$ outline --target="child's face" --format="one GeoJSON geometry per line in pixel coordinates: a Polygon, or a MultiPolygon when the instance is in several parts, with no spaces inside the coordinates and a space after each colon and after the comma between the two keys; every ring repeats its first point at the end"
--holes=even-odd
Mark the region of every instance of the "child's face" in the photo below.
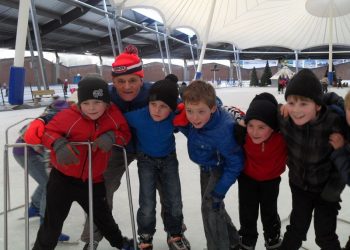
{"type": "Polygon", "coordinates": [[[215,112],[216,110],[216,106],[215,106],[211,108],[206,104],[201,101],[197,103],[190,103],[186,102],[185,105],[186,114],[187,118],[192,125],[196,128],[198,129],[203,127],[209,120],[211,116],[211,114],[215,112]]]}
{"type": "Polygon", "coordinates": [[[150,101],[149,104],[149,111],[152,118],[155,122],[161,121],[167,118],[172,111],[170,107],[165,103],[163,101],[157,100],[155,101],[150,101]]]}
{"type": "Polygon", "coordinates": [[[315,102],[310,99],[305,98],[305,99],[296,98],[292,96],[288,96],[287,99],[287,105],[288,113],[291,118],[296,125],[301,126],[313,120],[317,117],[317,113],[321,110],[321,106],[317,105],[315,102]]]}
{"type": "Polygon", "coordinates": [[[125,101],[131,101],[136,98],[143,84],[142,80],[138,75],[130,74],[126,74],[128,75],[123,75],[115,77],[113,77],[113,84],[117,91],[120,97],[125,101]]]}
{"type": "Polygon", "coordinates": [[[96,120],[103,115],[107,107],[107,103],[104,102],[100,100],[93,99],[89,99],[89,100],[84,101],[80,104],[80,108],[83,113],[84,114],[92,120],[96,120]]]}
{"type": "Polygon", "coordinates": [[[274,130],[265,123],[259,120],[253,119],[249,121],[247,125],[247,132],[254,144],[260,144],[264,142],[270,137],[274,130]]]}
{"type": "Polygon", "coordinates": [[[350,126],[350,107],[346,107],[345,109],[346,115],[346,120],[348,125],[350,126]]]}

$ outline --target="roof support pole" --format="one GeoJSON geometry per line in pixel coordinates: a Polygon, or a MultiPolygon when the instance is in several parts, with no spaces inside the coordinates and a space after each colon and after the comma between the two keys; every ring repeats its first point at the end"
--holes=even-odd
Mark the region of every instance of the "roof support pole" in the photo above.
{"type": "MultiPolygon", "coordinates": [[[[19,6],[17,28],[16,38],[15,51],[14,65],[10,67],[9,88],[9,103],[13,105],[22,105],[24,100],[25,71],[24,64],[24,56],[26,43],[26,39],[28,28],[29,13],[30,5],[30,0],[23,0],[19,2],[19,6]]],[[[7,215],[6,213],[8,208],[7,199],[10,196],[4,195],[4,208],[5,212],[4,221],[4,250],[8,250],[7,219],[7,215]]],[[[4,178],[8,178],[5,172],[4,174],[4,178]]]]}
{"type": "Polygon", "coordinates": [[[333,63],[333,56],[332,58],[333,50],[333,14],[332,7],[333,5],[332,0],[329,7],[329,16],[328,20],[329,26],[329,41],[328,66],[328,80],[331,85],[333,82],[334,77],[333,76],[333,67],[332,69],[333,63]]]}
{"type": "Polygon", "coordinates": [[[215,7],[216,3],[216,0],[212,0],[212,4],[210,10],[210,11],[207,22],[206,23],[206,29],[205,34],[202,41],[202,45],[201,52],[198,64],[197,71],[195,77],[195,79],[201,79],[202,75],[202,66],[206,49],[208,38],[209,33],[211,26],[212,21],[215,7]]]}
{"type": "MultiPolygon", "coordinates": [[[[112,48],[113,52],[113,56],[116,57],[116,52],[113,36],[111,28],[110,19],[109,21],[109,16],[106,12],[105,14],[106,20],[107,22],[109,35],[112,48]]],[[[106,0],[103,0],[104,11],[107,12],[106,0]]],[[[91,246],[93,245],[92,243],[91,246]]]]}
{"type": "Polygon", "coordinates": [[[299,71],[298,64],[299,66],[298,52],[297,50],[294,51],[295,55],[295,67],[297,73],[299,71]]]}
{"type": "Polygon", "coordinates": [[[164,39],[166,51],[168,62],[168,73],[171,74],[172,72],[172,70],[171,65],[172,65],[170,52],[168,40],[169,32],[168,28],[166,28],[166,32],[164,34],[164,39]]]}
{"type": "MultiPolygon", "coordinates": [[[[46,72],[43,57],[41,40],[37,17],[35,5],[35,0],[31,0],[30,9],[31,16],[36,46],[39,62],[39,66],[41,78],[41,84],[44,88],[45,89],[49,89],[49,87],[47,81],[46,72]]],[[[40,86],[38,82],[38,89],[40,89],[40,86]]]]}
{"type": "Polygon", "coordinates": [[[236,49],[235,45],[233,45],[234,56],[236,68],[236,71],[238,83],[239,86],[242,86],[242,82],[241,73],[240,66],[239,51],[237,50],[236,49]]]}
{"type": "Polygon", "coordinates": [[[188,68],[187,61],[186,59],[182,60],[184,61],[183,74],[183,81],[188,81],[189,77],[188,79],[188,68]]]}
{"type": "Polygon", "coordinates": [[[231,60],[229,60],[229,75],[227,85],[230,85],[232,79],[233,82],[233,61],[231,60]]]}
{"type": "Polygon", "coordinates": [[[191,55],[193,63],[194,71],[195,72],[197,71],[196,66],[194,55],[193,50],[193,48],[190,36],[188,36],[188,40],[189,42],[191,55]]]}
{"type": "Polygon", "coordinates": [[[56,61],[55,64],[55,72],[54,76],[55,75],[54,79],[56,82],[57,84],[58,82],[58,78],[60,78],[60,58],[57,52],[55,52],[56,61]]]}
{"type": "Polygon", "coordinates": [[[119,53],[120,55],[123,51],[123,49],[122,40],[119,27],[118,23],[118,19],[121,14],[119,9],[117,9],[115,13],[115,15],[113,19],[114,21],[116,37],[119,53]],[[118,11],[118,15],[117,13],[118,11]]]}
{"type": "Polygon", "coordinates": [[[118,49],[119,54],[121,54],[123,51],[122,39],[121,36],[120,31],[117,20],[115,19],[117,18],[114,18],[115,30],[118,49]]]}
{"type": "Polygon", "coordinates": [[[155,21],[154,25],[155,25],[156,34],[155,32],[158,43],[159,48],[162,61],[164,75],[166,76],[167,75],[166,70],[166,68],[164,58],[163,51],[160,39],[157,23],[155,21]]]}
{"type": "MultiPolygon", "coordinates": [[[[31,34],[30,30],[28,28],[28,33],[27,37],[28,45],[30,50],[31,58],[32,67],[34,75],[34,79],[38,84],[39,80],[39,76],[38,67],[39,62],[38,58],[35,58],[34,53],[33,45],[32,41],[31,34]]],[[[39,89],[40,89],[40,84],[39,87],[38,85],[39,89]]]]}

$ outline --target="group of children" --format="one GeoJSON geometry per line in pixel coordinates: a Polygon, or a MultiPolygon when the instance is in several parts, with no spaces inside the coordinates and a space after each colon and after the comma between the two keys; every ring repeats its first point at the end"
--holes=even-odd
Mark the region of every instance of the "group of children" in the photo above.
{"type": "MultiPolygon", "coordinates": [[[[190,159],[200,166],[201,208],[204,229],[208,250],[241,249],[254,250],[258,238],[257,223],[260,208],[266,249],[298,250],[306,236],[314,212],[316,243],[323,249],[341,250],[336,231],[337,214],[340,208],[340,193],[350,180],[350,150],[340,116],[324,104],[321,86],[315,75],[309,70],[302,70],[290,80],[285,93],[286,104],[282,106],[285,116],[280,113],[280,107],[274,96],[268,93],[259,94],[252,100],[242,122],[238,123],[218,102],[214,88],[208,83],[199,80],[191,82],[183,91],[180,104],[177,84],[168,79],[158,81],[151,86],[148,93],[148,105],[131,112],[122,113],[116,105],[111,103],[111,95],[106,82],[98,77],[84,77],[78,85],[78,102],[61,111],[48,122],[39,142],[51,150],[51,163],[53,167],[48,181],[46,195],[46,210],[33,249],[54,249],[71,205],[74,200],[88,213],[88,192],[87,183],[89,162],[87,147],[72,142],[91,142],[92,147],[94,223],[111,245],[124,250],[133,250],[133,241],[123,236],[114,220],[109,206],[106,201],[106,189],[104,183],[104,174],[114,144],[126,146],[131,138],[130,128],[136,144],[138,173],[140,185],[137,218],[139,240],[138,249],[153,250],[152,240],[156,229],[156,188],[160,189],[162,194],[163,217],[169,249],[189,250],[191,245],[184,239],[181,189],[179,174],[179,165],[176,154],[174,132],[178,130],[188,138],[187,148],[190,159]],[[280,220],[277,207],[280,180],[287,164],[289,171],[289,182],[292,194],[292,208],[289,225],[282,241],[280,220]],[[240,230],[236,229],[225,208],[224,201],[227,192],[238,179],[240,230]]],[[[350,93],[345,99],[346,120],[350,125],[350,93]]]]}

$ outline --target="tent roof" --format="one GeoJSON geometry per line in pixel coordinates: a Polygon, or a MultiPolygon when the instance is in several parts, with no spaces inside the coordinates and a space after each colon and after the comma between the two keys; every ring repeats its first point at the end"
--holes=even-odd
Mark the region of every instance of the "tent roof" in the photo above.
{"type": "MultiPolygon", "coordinates": [[[[165,56],[165,39],[163,35],[159,36],[160,44],[156,35],[150,29],[155,30],[155,23],[157,23],[159,31],[170,33],[169,48],[171,58],[190,59],[199,57],[201,43],[205,38],[209,10],[211,5],[215,6],[208,36],[208,44],[204,59],[234,59],[232,44],[236,45],[240,52],[239,56],[241,60],[254,59],[295,59],[294,50],[301,50],[298,54],[298,59],[326,59],[328,48],[328,21],[324,16],[330,11],[320,10],[319,6],[326,6],[330,0],[175,0],[168,1],[161,0],[106,0],[114,42],[116,48],[116,39],[115,27],[119,27],[123,46],[130,44],[136,45],[142,58],[161,58],[160,45],[165,56]],[[147,7],[159,11],[164,21],[163,25],[150,18],[132,10],[133,7],[147,7]],[[177,30],[180,27],[186,27],[196,31],[196,35],[191,38],[191,42],[194,46],[193,56],[187,44],[189,39],[187,35],[177,30]]],[[[104,0],[35,0],[36,13],[43,51],[67,53],[89,54],[103,56],[114,56],[108,30],[108,24],[104,11],[104,0]]],[[[333,59],[339,59],[350,58],[350,41],[349,0],[332,0],[334,4],[332,9],[335,17],[333,24],[333,59]]],[[[15,49],[16,36],[19,4],[20,0],[0,0],[0,48],[15,49]]],[[[31,17],[30,17],[29,28],[33,45],[36,51],[31,17]]],[[[27,51],[29,46],[27,41],[27,51]]]]}
{"type": "Polygon", "coordinates": [[[330,33],[328,17],[331,9],[333,17],[332,30],[333,44],[342,45],[349,45],[350,39],[350,5],[348,0],[225,0],[175,0],[171,1],[157,0],[110,0],[118,9],[127,9],[137,7],[151,8],[158,11],[163,18],[166,27],[172,30],[181,27],[188,27],[195,31],[200,40],[204,41],[206,36],[209,18],[210,27],[207,39],[208,43],[224,42],[236,45],[237,49],[244,49],[267,46],[275,46],[288,48],[292,50],[300,50],[329,44],[330,33]],[[210,13],[213,6],[213,15],[211,20],[210,13]]]}
{"type": "Polygon", "coordinates": [[[280,75],[281,76],[288,76],[289,80],[294,74],[295,73],[286,66],[284,66],[274,74],[270,79],[278,79],[280,75]]]}

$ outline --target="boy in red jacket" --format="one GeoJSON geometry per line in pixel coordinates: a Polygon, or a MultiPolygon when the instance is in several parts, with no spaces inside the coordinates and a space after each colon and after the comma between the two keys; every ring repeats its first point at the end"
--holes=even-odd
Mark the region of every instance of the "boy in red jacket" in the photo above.
{"type": "Polygon", "coordinates": [[[245,158],[245,163],[243,171],[238,180],[239,188],[239,211],[241,227],[239,231],[241,238],[240,249],[251,250],[255,249],[258,236],[257,227],[257,221],[260,207],[261,218],[263,226],[266,249],[278,249],[281,243],[280,234],[281,224],[277,209],[277,200],[279,192],[279,186],[281,179],[280,175],[285,171],[287,152],[286,145],[283,136],[278,132],[277,109],[278,104],[274,96],[266,92],[256,96],[251,103],[248,109],[244,120],[247,127],[247,133],[244,144],[245,158]]]}
{"type": "Polygon", "coordinates": [[[110,102],[107,83],[98,77],[87,77],[79,82],[78,93],[78,105],[73,105],[69,108],[60,112],[46,125],[44,134],[41,143],[51,150],[51,162],[54,167],[51,172],[47,186],[47,204],[44,222],[40,227],[33,250],[54,250],[65,219],[69,212],[72,202],[76,201],[88,214],[89,211],[88,174],[89,162],[87,145],[74,145],[70,142],[92,142],[92,161],[94,222],[113,247],[128,250],[132,249],[133,241],[123,237],[114,219],[106,201],[103,173],[107,166],[113,144],[126,145],[130,139],[131,135],[126,121],[118,108],[110,102]]]}

